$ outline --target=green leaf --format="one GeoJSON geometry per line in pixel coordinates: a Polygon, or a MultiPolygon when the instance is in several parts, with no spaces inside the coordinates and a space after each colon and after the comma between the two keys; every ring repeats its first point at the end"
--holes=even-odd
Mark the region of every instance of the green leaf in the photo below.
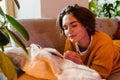
{"type": "Polygon", "coordinates": [[[97,4],[96,6],[95,2],[91,1],[90,3],[89,1],[89,8],[91,11],[93,7],[94,10],[97,9],[97,4]]]}
{"type": "Polygon", "coordinates": [[[0,46],[1,50],[4,51],[4,46],[0,46]]]}
{"type": "Polygon", "coordinates": [[[117,6],[118,7],[120,7],[120,0],[117,6]]]}
{"type": "Polygon", "coordinates": [[[0,29],[0,46],[4,46],[8,44],[10,40],[8,38],[0,29]]]}
{"type": "Polygon", "coordinates": [[[14,76],[15,78],[16,73],[15,68],[13,64],[9,58],[5,55],[6,54],[0,51],[0,67],[2,71],[8,79],[6,80],[13,80],[14,76]]]}
{"type": "Polygon", "coordinates": [[[1,30],[8,39],[10,40],[9,34],[7,30],[7,26],[3,26],[1,29],[1,30]]]}
{"type": "Polygon", "coordinates": [[[14,0],[15,3],[18,9],[20,9],[20,6],[18,0],[14,0]]]}
{"type": "Polygon", "coordinates": [[[16,36],[12,31],[8,30],[9,33],[14,42],[19,46],[28,54],[28,52],[25,46],[21,40],[20,41],[19,37],[16,36]]]}
{"type": "Polygon", "coordinates": [[[5,15],[0,5],[0,13],[3,17],[5,15]]]}
{"type": "Polygon", "coordinates": [[[20,23],[10,16],[8,15],[6,15],[6,17],[8,21],[12,26],[24,39],[28,41],[29,39],[29,35],[27,31],[25,29],[20,23]]]}
{"type": "Polygon", "coordinates": [[[120,16],[120,11],[115,12],[117,13],[116,16],[120,16]]]}

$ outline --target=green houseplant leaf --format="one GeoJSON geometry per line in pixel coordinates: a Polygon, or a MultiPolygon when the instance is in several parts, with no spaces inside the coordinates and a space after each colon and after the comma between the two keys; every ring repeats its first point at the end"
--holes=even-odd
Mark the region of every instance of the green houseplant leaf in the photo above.
{"type": "Polygon", "coordinates": [[[117,13],[116,17],[117,15],[120,16],[120,11],[115,12],[117,13]]]}
{"type": "Polygon", "coordinates": [[[18,0],[14,0],[15,3],[18,9],[20,9],[20,6],[18,0]]]}
{"type": "MultiPolygon", "coordinates": [[[[4,46],[5,46],[10,42],[10,38],[12,38],[15,43],[20,47],[27,53],[28,53],[28,52],[25,46],[22,42],[13,32],[8,29],[9,26],[7,25],[10,24],[10,26],[14,28],[20,35],[22,37],[23,37],[24,40],[28,41],[29,39],[29,35],[25,29],[19,22],[9,15],[5,14],[1,7],[1,4],[0,6],[0,49],[1,47],[0,54],[0,68],[4,74],[7,78],[7,80],[13,80],[13,78],[16,74],[16,71],[14,65],[9,58],[5,55],[4,50],[4,46]]],[[[20,6],[18,0],[13,0],[15,3],[18,9],[20,9],[20,6]]],[[[3,0],[0,0],[1,1],[3,0]]]]}
{"type": "Polygon", "coordinates": [[[116,3],[115,8],[116,10],[119,6],[120,8],[120,1],[116,1],[115,3],[116,3]]]}
{"type": "Polygon", "coordinates": [[[0,13],[3,17],[4,15],[4,13],[0,5],[0,13]]]}
{"type": "Polygon", "coordinates": [[[7,36],[0,30],[0,46],[4,46],[8,44],[9,42],[9,40],[7,36]]]}
{"type": "Polygon", "coordinates": [[[16,31],[18,31],[21,36],[26,40],[28,41],[29,39],[29,34],[28,33],[22,25],[12,17],[8,15],[6,15],[6,17],[8,21],[16,31]]]}
{"type": "Polygon", "coordinates": [[[94,1],[90,1],[92,2],[89,2],[89,8],[90,10],[94,10],[97,9],[97,6],[94,1]]]}
{"type": "Polygon", "coordinates": [[[8,30],[8,32],[15,43],[19,46],[28,54],[28,52],[25,46],[19,38],[20,37],[15,36],[17,35],[12,32],[13,31],[8,30]]]}
{"type": "MultiPolygon", "coordinates": [[[[16,30],[24,40],[28,41],[29,39],[29,35],[27,31],[25,29],[19,22],[9,15],[4,13],[0,5],[0,15],[2,18],[0,21],[0,32],[1,30],[0,35],[0,47],[2,50],[3,52],[4,50],[4,46],[6,46],[10,41],[10,36],[14,41],[14,42],[26,52],[27,52],[27,51],[24,45],[19,38],[18,39],[16,35],[14,35],[14,33],[9,31],[8,28],[8,24],[10,24],[10,26],[16,30]]],[[[14,0],[15,4],[16,4],[18,9],[20,8],[20,6],[18,0],[14,0]]]]}
{"type": "Polygon", "coordinates": [[[16,72],[13,64],[9,58],[5,55],[6,54],[0,51],[0,67],[2,70],[2,71],[8,79],[9,80],[13,80],[13,79],[16,74],[16,72]]]}
{"type": "Polygon", "coordinates": [[[116,18],[116,16],[120,16],[119,14],[120,8],[120,0],[116,0],[112,3],[107,0],[104,0],[102,4],[98,2],[100,1],[98,0],[91,0],[89,3],[89,8],[96,16],[97,17],[111,18],[116,18]],[[95,4],[97,7],[97,8],[94,6],[95,4]],[[91,8],[92,8],[92,9],[91,10],[91,8]]]}

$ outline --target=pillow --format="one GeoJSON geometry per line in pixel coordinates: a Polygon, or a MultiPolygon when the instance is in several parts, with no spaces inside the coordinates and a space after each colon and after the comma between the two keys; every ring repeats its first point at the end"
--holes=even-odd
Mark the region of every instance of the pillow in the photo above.
{"type": "MultiPolygon", "coordinates": [[[[26,54],[22,48],[18,47],[16,48],[15,48],[5,51],[6,54],[14,64],[16,66],[20,68],[24,66],[25,62],[29,60],[29,55],[26,54]]],[[[26,49],[29,51],[29,48],[26,49]]]]}
{"type": "Polygon", "coordinates": [[[96,29],[102,31],[106,33],[107,33],[112,39],[114,34],[115,34],[118,27],[118,24],[119,20],[117,19],[106,19],[100,18],[96,18],[96,29]]]}

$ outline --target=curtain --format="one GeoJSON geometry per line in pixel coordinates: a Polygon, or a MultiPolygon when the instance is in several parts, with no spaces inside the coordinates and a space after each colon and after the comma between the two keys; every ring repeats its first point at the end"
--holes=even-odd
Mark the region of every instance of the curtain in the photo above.
{"type": "Polygon", "coordinates": [[[16,16],[15,13],[15,8],[14,1],[12,0],[6,0],[6,10],[7,14],[8,14],[15,17],[16,16]]]}

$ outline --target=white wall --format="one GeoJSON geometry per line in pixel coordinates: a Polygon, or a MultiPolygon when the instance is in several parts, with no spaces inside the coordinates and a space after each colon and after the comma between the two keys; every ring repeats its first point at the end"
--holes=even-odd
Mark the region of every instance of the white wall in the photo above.
{"type": "Polygon", "coordinates": [[[88,0],[41,0],[41,6],[42,4],[41,9],[41,15],[43,18],[46,17],[44,18],[48,17],[46,18],[51,17],[49,18],[53,17],[51,18],[56,18],[59,12],[67,5],[75,4],[76,3],[82,6],[87,7],[88,7],[88,0]]]}
{"type": "Polygon", "coordinates": [[[40,18],[41,15],[40,12],[41,14],[40,10],[41,6],[40,8],[40,0],[18,0],[20,4],[20,8],[21,6],[20,10],[17,10],[16,13],[18,19],[32,18],[40,18]]]}
{"type": "MultiPolygon", "coordinates": [[[[106,2],[111,3],[115,2],[117,0],[107,0],[106,2]]],[[[98,0],[99,4],[105,3],[105,1],[106,0],[99,0],[99,2],[98,0]]]]}
{"type": "Polygon", "coordinates": [[[58,14],[62,9],[63,8],[67,5],[69,4],[73,4],[76,3],[82,6],[87,7],[88,7],[88,0],[18,0],[20,4],[21,7],[19,11],[18,9],[17,13],[16,11],[18,19],[24,19],[28,18],[26,19],[31,18],[56,18],[58,14]]]}

